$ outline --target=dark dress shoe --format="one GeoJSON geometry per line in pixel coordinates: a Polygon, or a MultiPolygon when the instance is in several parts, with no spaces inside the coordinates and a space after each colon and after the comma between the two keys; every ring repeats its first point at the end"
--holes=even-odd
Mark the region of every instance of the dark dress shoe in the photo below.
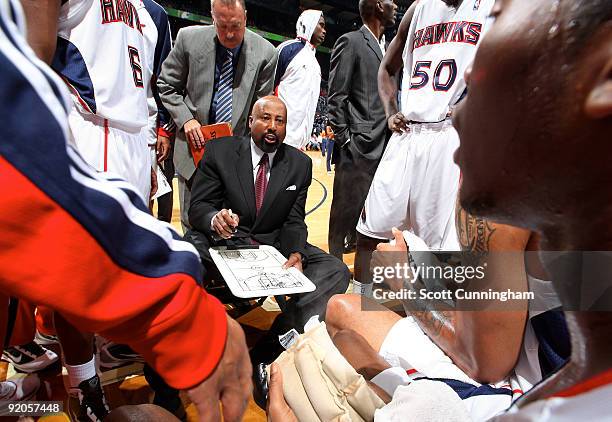
{"type": "Polygon", "coordinates": [[[266,410],[266,406],[268,398],[269,387],[266,366],[263,362],[253,366],[253,400],[261,409],[266,410]]]}

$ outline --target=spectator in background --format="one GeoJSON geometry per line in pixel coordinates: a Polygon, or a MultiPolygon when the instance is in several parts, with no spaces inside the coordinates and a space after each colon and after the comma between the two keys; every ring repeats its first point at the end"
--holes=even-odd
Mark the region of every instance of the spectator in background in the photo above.
{"type": "Polygon", "coordinates": [[[325,26],[325,20],[321,11],[317,10],[306,10],[300,16],[296,24],[297,38],[293,40],[285,41],[277,47],[279,57],[275,80],[275,92],[285,103],[288,111],[287,132],[285,143],[299,149],[304,149],[308,145],[313,128],[315,115],[319,99],[321,79],[321,70],[316,57],[316,48],[324,41],[326,33],[325,26]]]}

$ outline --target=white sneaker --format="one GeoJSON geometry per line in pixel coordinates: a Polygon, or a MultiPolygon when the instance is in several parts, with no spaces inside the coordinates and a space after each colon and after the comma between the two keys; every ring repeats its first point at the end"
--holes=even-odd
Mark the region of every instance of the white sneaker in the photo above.
{"type": "Polygon", "coordinates": [[[14,377],[5,381],[0,382],[0,401],[23,401],[32,399],[34,397],[40,386],[40,381],[37,375],[32,374],[24,377],[14,377]]]}
{"type": "Polygon", "coordinates": [[[56,353],[41,346],[33,341],[23,345],[8,347],[2,352],[2,359],[12,363],[15,368],[22,372],[30,373],[40,371],[57,362],[59,358],[56,353]]]}

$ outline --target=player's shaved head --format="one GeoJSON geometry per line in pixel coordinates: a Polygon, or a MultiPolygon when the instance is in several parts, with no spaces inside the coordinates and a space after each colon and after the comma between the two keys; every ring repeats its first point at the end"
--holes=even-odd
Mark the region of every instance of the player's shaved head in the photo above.
{"type": "Polygon", "coordinates": [[[275,151],[285,139],[286,131],[287,109],[285,103],[279,98],[275,96],[267,96],[258,100],[254,105],[249,120],[249,124],[251,131],[251,137],[258,148],[267,153],[271,153],[275,151]]]}

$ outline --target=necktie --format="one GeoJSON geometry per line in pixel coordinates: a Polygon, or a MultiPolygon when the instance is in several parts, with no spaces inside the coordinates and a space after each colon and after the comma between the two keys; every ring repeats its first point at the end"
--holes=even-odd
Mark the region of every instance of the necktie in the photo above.
{"type": "Polygon", "coordinates": [[[217,123],[226,122],[231,123],[232,113],[232,98],[233,78],[232,51],[227,50],[225,59],[222,65],[217,91],[215,94],[216,98],[215,121],[217,123]]]}
{"type": "Polygon", "coordinates": [[[267,173],[269,162],[269,158],[267,153],[265,152],[260,161],[255,183],[256,203],[256,209],[258,215],[263,202],[268,184],[267,177],[267,173]]]}

